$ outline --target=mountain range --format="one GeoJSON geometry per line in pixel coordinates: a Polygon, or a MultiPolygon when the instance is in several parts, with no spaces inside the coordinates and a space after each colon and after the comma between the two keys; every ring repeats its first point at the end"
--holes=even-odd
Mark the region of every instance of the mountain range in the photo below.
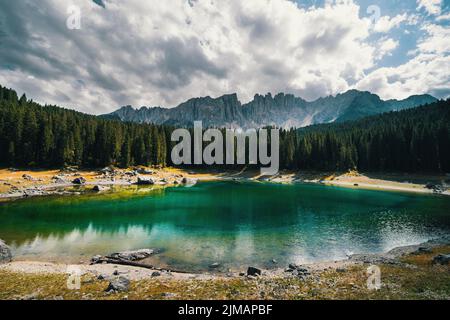
{"type": "Polygon", "coordinates": [[[377,114],[411,108],[437,101],[437,99],[429,95],[415,95],[403,100],[382,100],[378,95],[363,91],[352,90],[333,96],[324,97],[310,102],[290,94],[280,93],[274,96],[269,93],[264,96],[259,94],[255,95],[253,100],[245,104],[241,104],[236,94],[223,95],[217,98],[206,97],[190,99],[173,108],[147,107],[136,109],[131,106],[125,106],[112,113],[103,116],[110,118],[117,118],[123,121],[185,127],[192,127],[194,121],[202,120],[204,127],[251,128],[258,128],[266,126],[276,126],[282,128],[298,128],[316,124],[350,121],[377,114]]]}

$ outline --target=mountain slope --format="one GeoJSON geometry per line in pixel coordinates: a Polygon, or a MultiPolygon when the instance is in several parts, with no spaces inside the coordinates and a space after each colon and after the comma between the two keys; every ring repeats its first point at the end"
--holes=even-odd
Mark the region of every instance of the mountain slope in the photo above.
{"type": "Polygon", "coordinates": [[[140,109],[135,109],[130,106],[124,107],[106,116],[117,117],[124,121],[182,126],[192,126],[194,121],[202,120],[204,126],[241,128],[256,128],[271,125],[284,128],[302,127],[314,124],[338,122],[353,120],[390,111],[397,111],[435,102],[437,99],[429,95],[412,96],[404,100],[392,100],[384,101],[374,94],[355,90],[351,90],[345,93],[320,99],[310,102],[290,94],[280,93],[273,97],[270,93],[264,96],[260,95],[255,95],[254,99],[247,104],[241,105],[236,94],[226,95],[216,98],[207,97],[191,99],[172,109],[144,107],[140,109]]]}

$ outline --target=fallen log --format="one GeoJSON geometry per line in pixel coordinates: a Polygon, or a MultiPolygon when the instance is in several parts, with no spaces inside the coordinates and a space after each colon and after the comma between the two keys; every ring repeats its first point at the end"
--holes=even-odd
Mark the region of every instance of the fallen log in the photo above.
{"type": "Polygon", "coordinates": [[[96,260],[97,261],[91,263],[91,265],[107,263],[108,264],[112,264],[130,266],[144,268],[154,270],[154,266],[140,263],[126,260],[120,259],[104,258],[103,258],[96,260]]]}
{"type": "Polygon", "coordinates": [[[102,258],[90,263],[92,264],[91,265],[107,263],[105,264],[113,264],[120,265],[129,266],[148,269],[158,271],[168,271],[172,272],[185,274],[189,274],[191,272],[169,269],[158,268],[152,265],[149,265],[131,261],[120,259],[104,258],[102,258]]]}

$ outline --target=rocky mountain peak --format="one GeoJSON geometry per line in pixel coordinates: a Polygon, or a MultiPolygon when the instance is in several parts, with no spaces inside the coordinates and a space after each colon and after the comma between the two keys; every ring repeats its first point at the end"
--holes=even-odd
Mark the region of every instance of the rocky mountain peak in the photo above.
{"type": "Polygon", "coordinates": [[[172,125],[177,126],[192,126],[194,121],[201,120],[205,126],[226,127],[257,128],[272,125],[285,128],[302,127],[314,124],[347,121],[385,112],[401,110],[429,103],[435,102],[437,99],[429,95],[415,95],[403,100],[382,100],[378,95],[365,91],[352,90],[339,94],[322,98],[309,102],[292,94],[279,93],[274,96],[270,93],[264,95],[256,94],[253,100],[242,105],[236,93],[228,94],[215,98],[209,96],[190,99],[174,108],[169,109],[157,107],[153,108],[144,107],[138,110],[130,106],[126,106],[106,116],[111,117],[118,117],[122,120],[127,121],[172,125]]]}

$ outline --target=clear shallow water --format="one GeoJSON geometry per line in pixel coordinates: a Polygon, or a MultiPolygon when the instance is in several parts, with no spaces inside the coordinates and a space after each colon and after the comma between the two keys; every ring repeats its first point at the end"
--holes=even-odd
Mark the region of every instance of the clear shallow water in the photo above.
{"type": "Polygon", "coordinates": [[[92,255],[142,248],[161,248],[165,251],[153,259],[160,265],[191,270],[205,270],[211,263],[220,262],[226,268],[237,268],[250,265],[265,267],[273,266],[271,260],[276,259],[281,267],[291,262],[304,263],[342,259],[352,253],[384,252],[399,246],[419,243],[444,234],[450,234],[450,198],[443,196],[421,195],[350,189],[303,184],[293,185],[281,185],[244,182],[208,182],[189,187],[159,189],[153,192],[119,198],[106,196],[79,196],[39,198],[0,204],[0,237],[10,245],[18,259],[51,260],[71,262],[88,261],[92,255]]]}

